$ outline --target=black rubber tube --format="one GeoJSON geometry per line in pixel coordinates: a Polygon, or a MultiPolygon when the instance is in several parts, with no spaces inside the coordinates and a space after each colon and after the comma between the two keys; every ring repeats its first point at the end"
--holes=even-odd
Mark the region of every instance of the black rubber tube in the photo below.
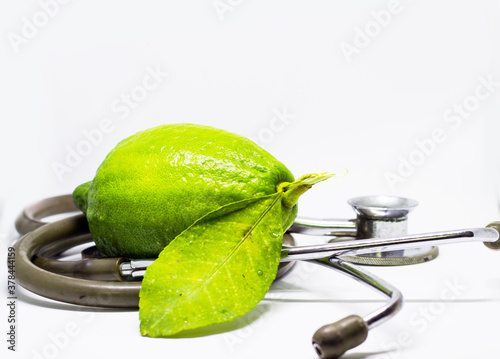
{"type": "Polygon", "coordinates": [[[43,199],[24,208],[15,221],[15,226],[18,233],[24,235],[48,223],[41,219],[52,215],[70,213],[79,211],[79,209],[74,205],[71,194],[57,196],[43,199]]]}
{"type": "Polygon", "coordinates": [[[70,277],[47,271],[35,265],[33,261],[38,251],[54,242],[88,233],[88,225],[84,215],[78,215],[47,224],[27,234],[18,241],[14,247],[16,251],[16,277],[19,284],[28,290],[45,297],[59,301],[80,305],[116,308],[138,308],[140,282],[97,281],[70,277]]]}

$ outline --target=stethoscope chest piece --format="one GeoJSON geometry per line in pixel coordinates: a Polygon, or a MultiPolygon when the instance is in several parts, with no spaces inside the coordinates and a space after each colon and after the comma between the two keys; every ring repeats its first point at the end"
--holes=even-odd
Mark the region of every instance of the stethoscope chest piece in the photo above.
{"type": "MultiPolygon", "coordinates": [[[[332,220],[298,219],[291,230],[301,233],[313,235],[330,235],[335,237],[330,240],[330,244],[346,238],[347,239],[393,238],[407,235],[408,221],[408,214],[419,204],[415,200],[396,196],[379,195],[375,196],[366,196],[351,198],[348,202],[356,214],[356,218],[348,220],[332,220]]],[[[438,247],[434,246],[382,251],[374,253],[354,255],[346,255],[342,258],[356,264],[379,266],[395,266],[415,264],[426,262],[436,258],[439,252],[438,247]]]]}
{"type": "MultiPolygon", "coordinates": [[[[408,215],[418,204],[417,201],[406,198],[390,196],[367,196],[353,198],[347,201],[357,214],[357,238],[361,239],[374,238],[387,238],[403,236],[407,235],[408,215]]],[[[346,256],[345,259],[353,263],[368,265],[394,266],[416,264],[426,262],[436,258],[439,253],[438,247],[434,246],[428,247],[411,248],[402,250],[386,251],[382,251],[378,253],[353,256],[346,256]]]]}

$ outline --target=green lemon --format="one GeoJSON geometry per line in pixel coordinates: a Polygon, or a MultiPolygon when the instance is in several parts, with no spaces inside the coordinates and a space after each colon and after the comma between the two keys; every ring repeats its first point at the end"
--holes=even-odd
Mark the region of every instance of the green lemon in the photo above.
{"type": "MultiPolygon", "coordinates": [[[[86,215],[91,233],[100,253],[105,256],[123,256],[133,258],[154,258],[179,234],[202,216],[227,204],[254,197],[273,194],[285,184],[294,181],[293,175],[284,165],[255,143],[241,136],[211,127],[191,124],[174,124],[156,127],[138,133],[120,142],[107,156],[98,169],[93,180],[77,187],[73,194],[74,202],[86,215]]],[[[284,230],[291,225],[297,213],[296,198],[292,196],[282,203],[284,230]]]]}

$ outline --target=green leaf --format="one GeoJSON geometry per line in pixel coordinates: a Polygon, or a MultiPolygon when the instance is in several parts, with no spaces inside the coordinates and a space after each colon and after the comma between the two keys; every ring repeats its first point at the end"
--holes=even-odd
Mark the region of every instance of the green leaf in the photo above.
{"type": "Polygon", "coordinates": [[[272,195],[236,202],[222,207],[201,218],[179,235],[163,250],[158,258],[146,271],[140,291],[139,313],[141,324],[141,334],[153,337],[169,336],[181,331],[229,321],[244,314],[256,306],[263,298],[275,278],[279,262],[283,236],[282,219],[282,203],[283,191],[272,195]]]}

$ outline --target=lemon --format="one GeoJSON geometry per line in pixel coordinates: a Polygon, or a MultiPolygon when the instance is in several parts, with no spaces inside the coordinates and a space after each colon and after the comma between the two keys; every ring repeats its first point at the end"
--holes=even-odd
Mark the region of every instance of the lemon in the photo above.
{"type": "MultiPolygon", "coordinates": [[[[122,256],[132,258],[154,258],[179,234],[204,215],[232,202],[276,193],[280,185],[294,181],[294,177],[284,165],[255,143],[241,136],[216,128],[192,124],[173,124],[159,126],[138,133],[120,142],[106,157],[98,169],[93,180],[77,187],[73,193],[74,202],[86,215],[91,233],[100,253],[105,256],[122,256]]],[[[283,228],[287,229],[293,222],[297,213],[296,201],[282,203],[283,228]]]]}

